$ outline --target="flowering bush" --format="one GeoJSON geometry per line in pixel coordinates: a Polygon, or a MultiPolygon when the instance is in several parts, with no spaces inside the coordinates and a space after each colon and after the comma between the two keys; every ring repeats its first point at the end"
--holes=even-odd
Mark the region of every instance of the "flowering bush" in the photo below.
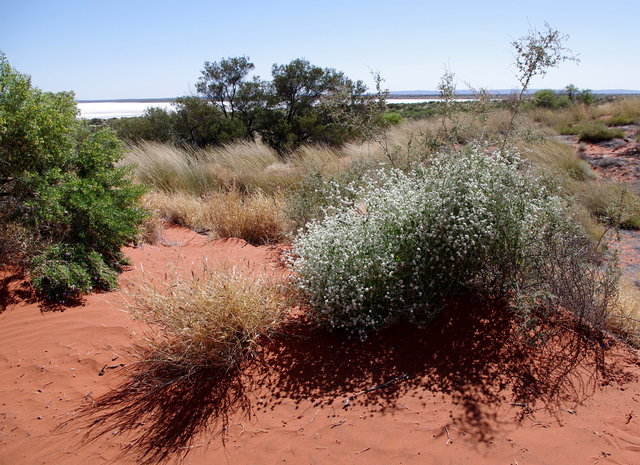
{"type": "Polygon", "coordinates": [[[534,292],[526,285],[545,281],[539,279],[544,262],[544,247],[557,242],[558,235],[581,236],[581,231],[566,220],[563,202],[546,188],[528,169],[517,153],[493,153],[477,144],[438,156],[432,163],[409,174],[396,170],[376,172],[364,185],[355,188],[354,200],[345,200],[336,207],[332,207],[324,219],[313,222],[294,242],[291,264],[297,276],[297,285],[308,302],[312,316],[332,327],[361,331],[382,326],[401,319],[417,322],[427,322],[447,298],[471,287],[495,295],[505,296],[518,289],[534,292]]]}

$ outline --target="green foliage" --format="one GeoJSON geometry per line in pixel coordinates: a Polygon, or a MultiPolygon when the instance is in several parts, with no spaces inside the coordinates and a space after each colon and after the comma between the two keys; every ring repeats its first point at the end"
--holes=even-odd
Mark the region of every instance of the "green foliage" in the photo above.
{"type": "Polygon", "coordinates": [[[392,125],[396,125],[400,124],[403,120],[403,118],[399,113],[395,112],[385,112],[383,116],[384,120],[388,123],[392,125]]]}
{"type": "Polygon", "coordinates": [[[595,99],[590,89],[583,89],[576,95],[576,99],[577,101],[586,105],[589,105],[593,103],[595,99]]]}
{"type": "Polygon", "coordinates": [[[246,137],[246,129],[240,120],[225,118],[220,110],[207,101],[196,97],[183,97],[176,100],[176,106],[177,112],[175,126],[176,139],[178,143],[202,147],[209,145],[218,145],[246,137]]]}
{"type": "Polygon", "coordinates": [[[143,140],[159,142],[169,142],[174,141],[175,131],[176,115],[161,108],[150,108],[145,111],[144,115],[140,117],[118,118],[110,119],[107,123],[111,128],[115,130],[119,137],[128,141],[138,141],[143,140]]]}
{"type": "Polygon", "coordinates": [[[75,297],[82,293],[88,293],[95,289],[111,289],[117,287],[117,274],[113,267],[107,264],[102,255],[79,244],[55,244],[33,259],[30,270],[32,283],[35,289],[41,294],[55,300],[64,300],[75,297]]]}
{"type": "Polygon", "coordinates": [[[354,82],[344,76],[344,74],[331,68],[320,68],[303,59],[296,59],[285,65],[274,64],[272,68],[272,79],[267,97],[268,105],[263,122],[259,130],[262,138],[280,153],[288,153],[305,143],[319,143],[327,145],[339,145],[355,135],[351,127],[340,123],[333,116],[337,105],[349,112],[360,109],[365,98],[366,86],[360,81],[354,82]]]}
{"type": "Polygon", "coordinates": [[[102,129],[92,133],[80,129],[75,119],[77,112],[72,93],[46,93],[31,87],[29,77],[14,71],[3,56],[0,65],[0,200],[0,217],[3,222],[18,222],[32,232],[32,237],[51,245],[45,251],[30,247],[32,256],[27,256],[36,288],[49,298],[85,292],[91,288],[111,288],[117,283],[106,270],[117,270],[123,261],[119,249],[137,234],[137,226],[145,216],[138,204],[143,189],[128,181],[129,167],[118,165],[124,154],[122,145],[111,129],[102,129]]]}
{"type": "Polygon", "coordinates": [[[218,107],[225,117],[234,118],[238,103],[237,99],[243,95],[244,80],[248,74],[255,68],[254,64],[250,62],[248,57],[243,56],[241,57],[224,58],[217,62],[205,62],[204,68],[201,72],[201,76],[196,86],[197,91],[218,107]]]}

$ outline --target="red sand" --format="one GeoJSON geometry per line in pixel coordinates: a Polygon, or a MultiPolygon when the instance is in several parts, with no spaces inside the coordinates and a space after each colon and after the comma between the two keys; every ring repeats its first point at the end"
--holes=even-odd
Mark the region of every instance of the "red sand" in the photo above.
{"type": "MultiPolygon", "coordinates": [[[[59,311],[42,311],[21,281],[6,270],[0,277],[0,465],[139,463],[145,450],[151,460],[167,454],[170,461],[185,456],[187,464],[356,463],[438,464],[461,463],[486,464],[640,464],[640,368],[638,355],[619,343],[604,341],[595,347],[585,346],[569,332],[554,335],[549,343],[535,349],[518,342],[513,325],[503,319],[499,310],[470,300],[448,309],[428,329],[394,328],[363,342],[349,341],[314,330],[298,319],[265,346],[259,358],[238,373],[176,386],[147,399],[119,389],[127,380],[128,348],[139,340],[144,327],[130,318],[123,308],[126,291],[88,296],[84,305],[59,311]],[[90,425],[98,415],[104,415],[105,422],[90,425]]],[[[250,246],[239,240],[208,242],[201,236],[178,227],[165,231],[165,245],[125,250],[135,265],[120,278],[125,291],[138,282],[199,268],[206,256],[209,264],[223,263],[254,269],[277,268],[274,249],[250,246]]]]}

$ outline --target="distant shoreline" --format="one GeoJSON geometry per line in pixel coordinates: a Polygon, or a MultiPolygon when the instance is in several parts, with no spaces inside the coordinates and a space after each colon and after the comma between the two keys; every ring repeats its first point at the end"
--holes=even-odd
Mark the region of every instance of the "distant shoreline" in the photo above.
{"type": "MultiPolygon", "coordinates": [[[[77,99],[76,103],[151,103],[172,102],[176,101],[179,97],[167,97],[165,98],[136,98],[114,99],[77,99]]],[[[390,91],[388,98],[389,100],[400,99],[436,99],[440,98],[440,93],[436,91],[422,90],[414,91],[390,91]]],[[[603,89],[599,90],[591,90],[592,94],[597,95],[620,96],[640,96],[640,90],[620,89],[603,89]]],[[[516,89],[498,89],[489,91],[489,96],[495,98],[506,97],[517,91],[516,89]]],[[[460,90],[454,97],[458,99],[470,99],[474,98],[476,94],[472,91],[466,90],[460,90]]],[[[526,92],[528,96],[542,89],[531,89],[526,92]]],[[[564,89],[555,89],[556,92],[562,92],[564,89]]]]}

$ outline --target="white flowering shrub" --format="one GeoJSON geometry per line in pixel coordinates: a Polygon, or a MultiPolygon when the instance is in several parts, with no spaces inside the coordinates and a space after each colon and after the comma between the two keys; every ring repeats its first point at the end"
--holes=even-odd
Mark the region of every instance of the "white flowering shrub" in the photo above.
{"type": "Polygon", "coordinates": [[[492,153],[482,146],[472,145],[455,152],[440,155],[429,165],[407,174],[397,170],[376,172],[365,184],[355,188],[354,200],[345,200],[337,207],[332,207],[323,219],[312,222],[294,243],[291,258],[297,286],[308,302],[312,316],[334,328],[365,331],[399,320],[426,322],[437,312],[445,299],[471,287],[496,295],[504,296],[537,280],[538,267],[544,266],[544,245],[554,243],[557,235],[580,235],[580,231],[566,220],[562,201],[545,188],[530,172],[516,153],[492,153]]]}

